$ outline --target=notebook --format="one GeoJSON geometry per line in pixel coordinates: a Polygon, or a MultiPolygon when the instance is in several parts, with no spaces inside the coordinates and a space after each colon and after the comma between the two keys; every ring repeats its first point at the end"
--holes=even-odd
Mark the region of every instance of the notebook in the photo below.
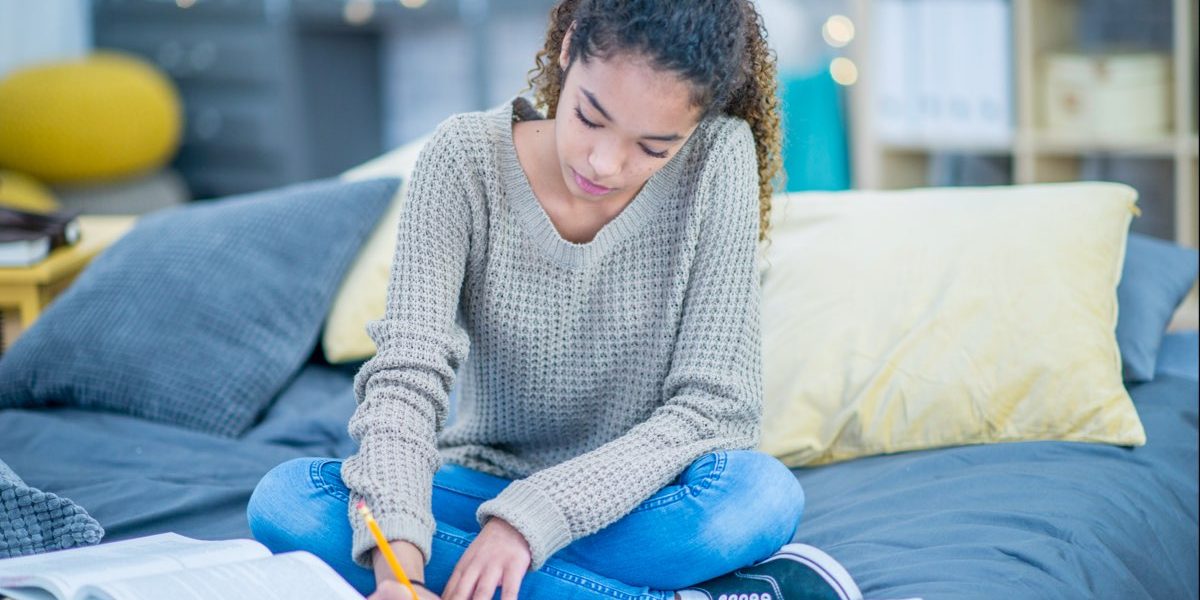
{"type": "Polygon", "coordinates": [[[233,600],[363,600],[362,596],[325,563],[310,553],[301,551],[273,555],[264,545],[252,540],[202,541],[171,533],[167,533],[110,543],[0,560],[0,596],[18,600],[158,600],[169,598],[182,600],[219,598],[233,600]]]}

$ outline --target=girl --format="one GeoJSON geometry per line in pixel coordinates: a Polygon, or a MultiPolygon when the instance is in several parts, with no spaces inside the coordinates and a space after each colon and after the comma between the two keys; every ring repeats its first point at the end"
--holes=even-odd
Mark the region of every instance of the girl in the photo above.
{"type": "Polygon", "coordinates": [[[372,600],[407,599],[353,507],[365,499],[423,600],[493,598],[580,599],[783,598],[833,597],[845,573],[819,573],[809,567],[828,558],[809,547],[791,543],[804,502],[800,485],[783,464],[759,451],[762,382],[756,250],[766,228],[780,145],[774,67],[760,18],[750,0],[563,0],[552,10],[546,43],[530,79],[544,117],[522,96],[486,112],[457,115],[442,123],[419,155],[401,220],[384,317],[367,326],[379,352],[358,371],[354,384],[359,406],[348,426],[360,449],[348,460],[300,459],[280,465],[262,480],[251,499],[248,516],[255,536],[275,551],[304,549],[319,555],[372,600]],[[448,427],[449,393],[457,372],[462,377],[456,420],[448,427]]]}

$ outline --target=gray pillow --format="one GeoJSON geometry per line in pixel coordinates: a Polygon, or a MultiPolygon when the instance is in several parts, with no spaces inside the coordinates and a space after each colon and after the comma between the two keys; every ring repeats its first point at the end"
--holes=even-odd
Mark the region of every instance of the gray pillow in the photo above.
{"type": "Polygon", "coordinates": [[[123,413],[220,435],[237,436],[244,432],[305,362],[311,352],[340,281],[396,191],[399,180],[388,178],[355,182],[319,181],[214,201],[200,202],[153,213],[95,260],[73,284],[0,359],[0,408],[65,405],[123,413]]]}
{"type": "Polygon", "coordinates": [[[27,555],[99,543],[104,533],[103,527],[82,508],[67,499],[29,487],[4,462],[0,460],[0,559],[27,555]]]}

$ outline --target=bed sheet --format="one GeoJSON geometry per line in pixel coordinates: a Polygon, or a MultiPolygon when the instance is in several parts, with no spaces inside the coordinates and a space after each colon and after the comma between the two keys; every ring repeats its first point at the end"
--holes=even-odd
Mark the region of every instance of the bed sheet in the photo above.
{"type": "MultiPolygon", "coordinates": [[[[844,563],[870,598],[958,598],[1197,597],[1197,399],[1195,333],[1167,337],[1156,380],[1130,389],[1149,436],[1148,445],[1134,449],[1080,443],[1040,442],[961,447],[867,458],[824,467],[794,470],[806,491],[807,507],[796,540],[820,546],[844,563]]],[[[348,456],[355,450],[345,428],[355,404],[352,388],[353,368],[309,364],[300,372],[257,425],[240,439],[223,438],[124,416],[71,409],[0,411],[0,456],[32,486],[68,497],[87,509],[107,530],[105,542],[171,530],[204,540],[250,537],[243,510],[256,483],[273,465],[300,456],[348,456]]]]}
{"type": "Polygon", "coordinates": [[[272,467],[291,458],[306,456],[349,456],[355,448],[345,429],[356,402],[350,385],[353,373],[340,368],[309,364],[288,384],[258,425],[240,439],[227,438],[127,416],[76,409],[0,410],[0,456],[31,486],[67,497],[87,510],[106,530],[104,542],[170,531],[201,539],[251,538],[245,515],[246,502],[258,481],[272,467]]]}
{"type": "Polygon", "coordinates": [[[1197,546],[1197,381],[1163,375],[1130,390],[1148,435],[1147,445],[1134,449],[1095,444],[1060,442],[1027,442],[961,447],[867,458],[827,467],[795,470],[809,500],[796,539],[822,548],[846,565],[868,598],[1131,598],[1196,598],[1198,593],[1197,546]]]}

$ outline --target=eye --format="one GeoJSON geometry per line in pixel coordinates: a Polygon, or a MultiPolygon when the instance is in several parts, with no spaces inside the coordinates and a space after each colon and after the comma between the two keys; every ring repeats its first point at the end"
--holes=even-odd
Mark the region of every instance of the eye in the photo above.
{"type": "Polygon", "coordinates": [[[585,118],[581,110],[577,106],[574,111],[578,119],[587,127],[591,129],[596,129],[601,127],[600,125],[592,122],[585,118]]]}
{"type": "Polygon", "coordinates": [[[661,159],[667,157],[669,151],[655,152],[653,151],[643,145],[642,148],[644,152],[650,156],[661,159]]]}

